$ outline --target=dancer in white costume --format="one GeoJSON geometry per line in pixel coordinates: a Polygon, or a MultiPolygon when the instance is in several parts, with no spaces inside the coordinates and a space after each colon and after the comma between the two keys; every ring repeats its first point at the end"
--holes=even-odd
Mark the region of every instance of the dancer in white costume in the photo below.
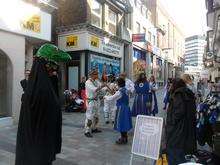
{"type": "Polygon", "coordinates": [[[98,130],[97,127],[99,120],[99,108],[98,93],[104,86],[105,88],[105,84],[103,84],[101,85],[98,80],[98,71],[96,70],[92,70],[90,73],[90,78],[86,81],[85,88],[86,88],[87,104],[86,116],[85,125],[85,136],[90,138],[93,137],[91,133],[98,133],[102,131],[100,130],[98,130]]]}
{"type": "MultiPolygon", "coordinates": [[[[116,101],[114,100],[108,100],[104,99],[104,116],[106,124],[109,124],[111,120],[112,124],[114,124],[116,109],[117,109],[116,105],[116,101]]],[[[107,91],[106,96],[112,96],[117,90],[117,84],[115,83],[115,79],[113,75],[110,75],[108,79],[108,83],[106,88],[105,86],[105,90],[107,91]]]]}

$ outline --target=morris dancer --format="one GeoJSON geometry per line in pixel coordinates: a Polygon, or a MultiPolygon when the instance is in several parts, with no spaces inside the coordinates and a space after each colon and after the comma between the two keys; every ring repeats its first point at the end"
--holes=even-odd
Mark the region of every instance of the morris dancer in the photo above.
{"type": "MultiPolygon", "coordinates": [[[[115,113],[117,108],[116,105],[116,101],[114,100],[108,100],[104,99],[104,113],[105,123],[108,124],[110,123],[110,119],[113,125],[114,123],[115,117],[115,113]]],[[[115,83],[115,79],[113,75],[110,75],[109,78],[109,83],[108,83],[106,88],[105,88],[107,91],[106,96],[110,96],[114,94],[115,93],[117,89],[117,85],[115,83]]]]}
{"type": "Polygon", "coordinates": [[[98,71],[96,70],[92,70],[90,73],[90,77],[86,82],[85,86],[87,99],[87,107],[85,125],[85,136],[89,138],[93,137],[91,133],[98,133],[102,131],[100,130],[98,130],[97,127],[99,120],[99,110],[98,91],[99,93],[104,86],[105,88],[105,84],[101,85],[102,84],[98,83],[98,71]]]}

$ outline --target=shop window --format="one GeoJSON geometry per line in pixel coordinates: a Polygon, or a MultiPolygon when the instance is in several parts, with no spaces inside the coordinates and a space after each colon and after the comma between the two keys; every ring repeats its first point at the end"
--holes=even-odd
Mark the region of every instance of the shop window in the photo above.
{"type": "Polygon", "coordinates": [[[117,26],[116,28],[117,24],[117,14],[111,10],[109,8],[108,15],[109,27],[109,31],[110,33],[115,35],[116,34],[116,30],[117,26]]]}
{"type": "Polygon", "coordinates": [[[91,7],[91,12],[92,14],[91,19],[91,23],[95,26],[101,28],[102,26],[102,5],[96,0],[92,0],[91,7]]]}

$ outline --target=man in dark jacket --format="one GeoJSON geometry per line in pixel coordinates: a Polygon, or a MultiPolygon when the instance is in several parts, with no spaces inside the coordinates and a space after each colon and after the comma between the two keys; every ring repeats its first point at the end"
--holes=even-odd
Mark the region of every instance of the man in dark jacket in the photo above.
{"type": "Polygon", "coordinates": [[[182,79],[176,79],[173,83],[172,93],[170,102],[167,114],[166,136],[167,146],[168,159],[169,165],[175,165],[180,164],[185,162],[185,155],[190,154],[195,152],[196,148],[196,106],[194,93],[189,89],[186,86],[182,79]]]}

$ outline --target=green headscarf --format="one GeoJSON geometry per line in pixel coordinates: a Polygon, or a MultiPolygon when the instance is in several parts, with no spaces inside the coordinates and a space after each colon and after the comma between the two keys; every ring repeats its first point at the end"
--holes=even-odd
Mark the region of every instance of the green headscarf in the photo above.
{"type": "Polygon", "coordinates": [[[65,62],[69,60],[71,60],[71,56],[67,53],[61,50],[56,46],[52,44],[47,44],[49,43],[42,45],[39,49],[36,54],[37,57],[41,57],[47,59],[49,61],[56,62],[54,63],[61,62],[65,62]]]}

